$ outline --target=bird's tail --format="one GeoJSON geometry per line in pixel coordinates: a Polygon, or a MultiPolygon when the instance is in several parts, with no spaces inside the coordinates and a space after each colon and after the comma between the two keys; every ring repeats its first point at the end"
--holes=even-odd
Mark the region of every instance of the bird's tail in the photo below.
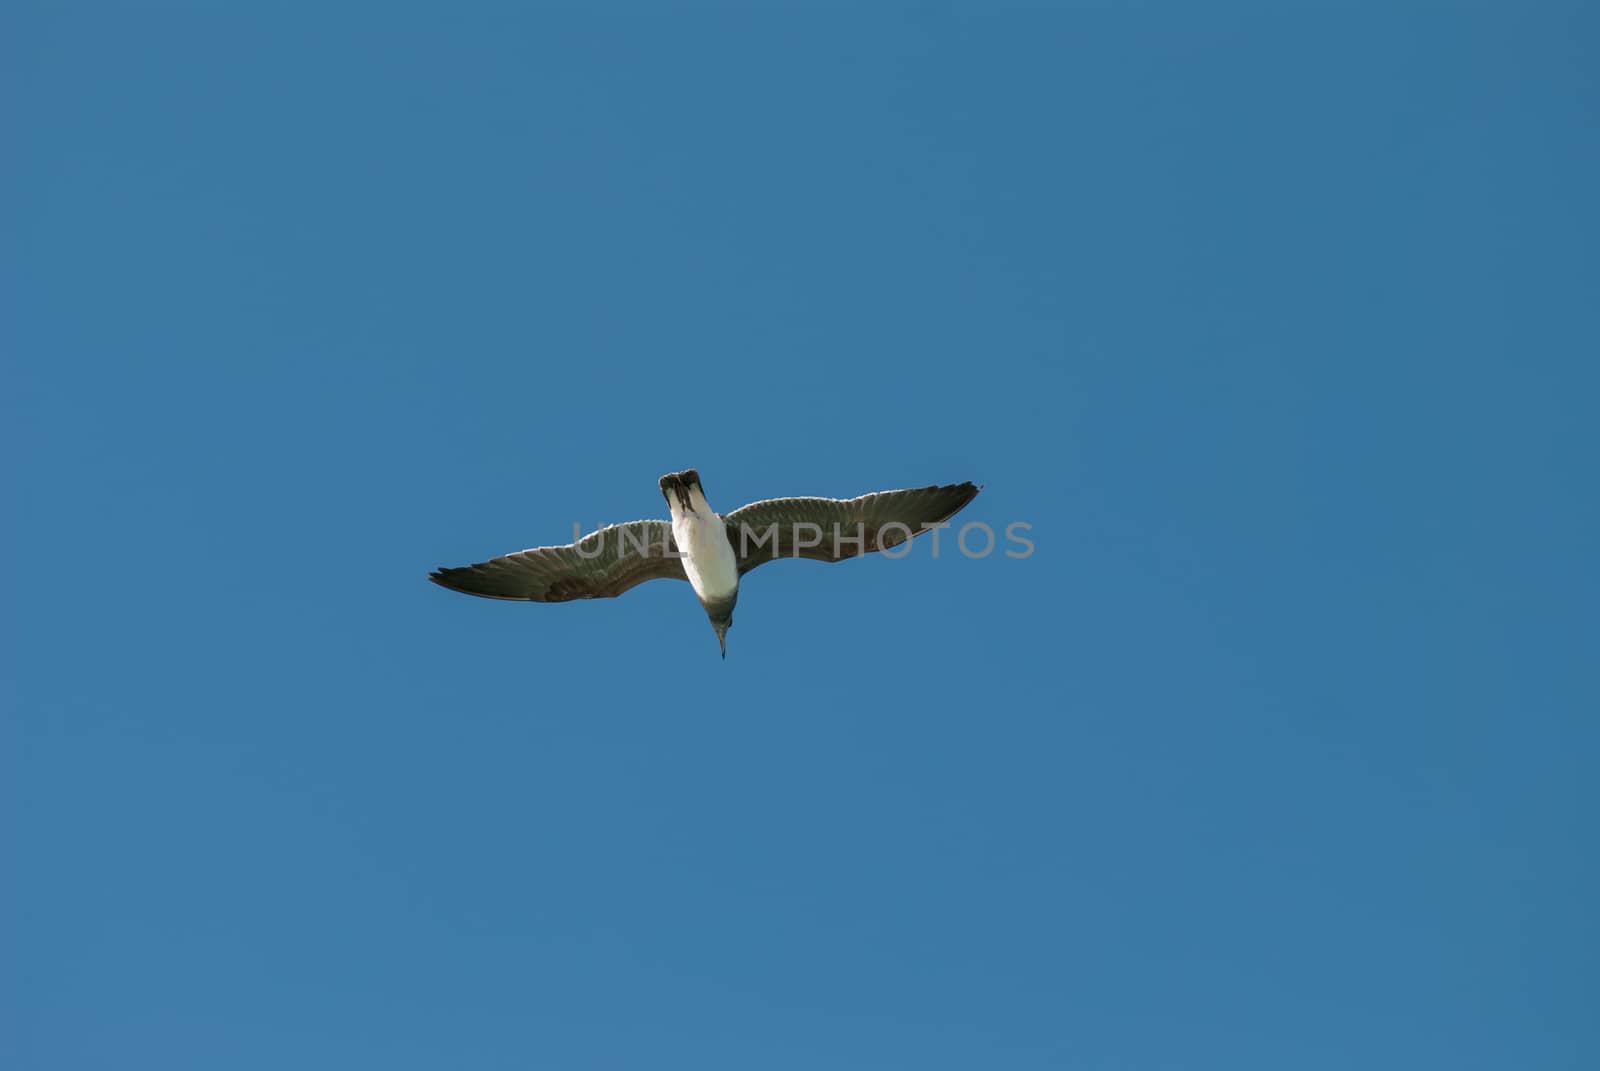
{"type": "Polygon", "coordinates": [[[680,510],[686,512],[709,511],[697,470],[689,469],[680,472],[667,474],[660,478],[659,485],[665,499],[675,515],[680,510]]]}

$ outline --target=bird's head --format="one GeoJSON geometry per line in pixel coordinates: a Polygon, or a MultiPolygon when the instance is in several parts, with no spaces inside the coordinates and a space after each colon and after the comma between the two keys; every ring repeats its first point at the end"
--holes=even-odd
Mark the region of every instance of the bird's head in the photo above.
{"type": "Polygon", "coordinates": [[[722,658],[726,659],[726,635],[733,622],[732,612],[737,598],[736,592],[733,597],[723,600],[708,601],[703,604],[711,624],[717,636],[721,650],[722,658]]]}

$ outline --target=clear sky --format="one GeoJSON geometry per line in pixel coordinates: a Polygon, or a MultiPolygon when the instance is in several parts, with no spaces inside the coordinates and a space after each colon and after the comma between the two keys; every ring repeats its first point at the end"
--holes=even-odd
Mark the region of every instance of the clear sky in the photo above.
{"type": "Polygon", "coordinates": [[[4,459],[0,784],[0,1061],[9,1069],[553,1068],[1584,1069],[1600,1066],[1596,494],[1600,17],[1582,3],[1232,5],[23,4],[0,13],[0,446],[4,459]],[[962,519],[1031,524],[1031,558],[933,556],[769,565],[746,582],[725,662],[688,586],[658,581],[612,601],[536,606],[471,599],[426,583],[427,570],[571,538],[572,527],[664,515],[657,476],[695,465],[715,506],[973,479],[987,487],[962,519]]]}

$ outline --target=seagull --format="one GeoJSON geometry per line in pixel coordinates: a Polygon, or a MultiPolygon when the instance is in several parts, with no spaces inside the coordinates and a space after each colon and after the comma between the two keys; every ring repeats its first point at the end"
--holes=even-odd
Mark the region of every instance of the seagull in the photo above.
{"type": "Polygon", "coordinates": [[[459,568],[442,567],[428,578],[447,589],[487,598],[549,603],[615,597],[650,579],[688,580],[707,615],[726,659],[726,638],[743,576],[764,563],[790,557],[832,562],[897,547],[927,529],[937,527],[968,504],[982,489],[970,482],[871,493],[851,499],[807,497],[769,499],[748,504],[728,514],[718,514],[709,506],[696,469],[663,475],[658,482],[672,520],[640,520],[602,528],[569,545],[532,548],[459,568]]]}

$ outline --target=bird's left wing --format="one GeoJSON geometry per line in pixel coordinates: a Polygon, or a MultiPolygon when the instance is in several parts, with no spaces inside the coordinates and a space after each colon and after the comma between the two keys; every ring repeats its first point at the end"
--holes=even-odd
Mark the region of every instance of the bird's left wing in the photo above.
{"type": "Polygon", "coordinates": [[[779,558],[796,557],[833,562],[897,546],[921,532],[927,526],[939,524],[966,506],[981,490],[970,482],[873,493],[848,500],[821,498],[780,498],[751,503],[723,517],[741,576],[760,565],[779,558]]]}
{"type": "Polygon", "coordinates": [[[571,545],[533,548],[464,567],[439,569],[429,575],[432,581],[452,590],[482,597],[539,602],[562,602],[580,599],[615,597],[648,580],[660,578],[687,580],[669,523],[661,520],[641,520],[599,529],[571,545]]]}

